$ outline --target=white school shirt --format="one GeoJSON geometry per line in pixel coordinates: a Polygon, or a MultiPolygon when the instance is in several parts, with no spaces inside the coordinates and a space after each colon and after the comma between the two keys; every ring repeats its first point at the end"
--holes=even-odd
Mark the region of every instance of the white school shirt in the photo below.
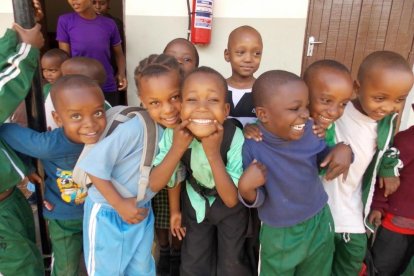
{"type": "Polygon", "coordinates": [[[365,229],[363,220],[362,184],[363,176],[373,157],[376,150],[377,128],[377,122],[357,110],[350,102],[346,107],[343,116],[335,122],[335,136],[336,142],[346,142],[350,144],[354,154],[354,160],[350,167],[346,181],[342,182],[342,175],[333,180],[329,181],[322,179],[325,189],[329,197],[328,201],[332,214],[334,220],[336,233],[365,233],[365,229]]]}

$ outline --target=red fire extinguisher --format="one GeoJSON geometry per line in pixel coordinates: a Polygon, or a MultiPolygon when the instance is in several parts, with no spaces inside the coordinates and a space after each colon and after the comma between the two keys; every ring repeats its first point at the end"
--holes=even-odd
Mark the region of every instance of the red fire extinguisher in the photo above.
{"type": "Polygon", "coordinates": [[[211,39],[212,21],[213,0],[193,0],[193,7],[191,19],[191,42],[195,44],[209,44],[211,39]]]}

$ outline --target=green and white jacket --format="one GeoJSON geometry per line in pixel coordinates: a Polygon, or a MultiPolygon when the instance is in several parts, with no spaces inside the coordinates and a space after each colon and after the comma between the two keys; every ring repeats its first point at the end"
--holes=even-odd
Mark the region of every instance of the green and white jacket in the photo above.
{"type": "MultiPolygon", "coordinates": [[[[5,34],[0,40],[0,125],[4,123],[11,115],[26,96],[30,88],[35,70],[37,70],[39,55],[39,50],[26,43],[19,43],[17,35],[15,31],[8,29],[5,34]]],[[[0,193],[12,188],[22,180],[26,174],[26,167],[13,150],[0,139],[0,193]]]]}

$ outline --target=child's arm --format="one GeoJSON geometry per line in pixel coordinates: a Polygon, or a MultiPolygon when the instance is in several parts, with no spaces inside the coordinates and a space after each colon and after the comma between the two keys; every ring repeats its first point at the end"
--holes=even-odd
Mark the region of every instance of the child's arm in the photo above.
{"type": "Polygon", "coordinates": [[[180,207],[180,199],[181,185],[179,184],[173,188],[168,190],[169,205],[170,211],[170,229],[173,236],[179,238],[177,239],[181,240],[185,237],[185,233],[186,229],[182,226],[182,219],[180,207]]]}
{"type": "Polygon", "coordinates": [[[118,192],[110,181],[99,178],[92,175],[88,174],[93,184],[108,202],[118,213],[124,221],[130,224],[136,224],[140,222],[145,219],[148,213],[148,208],[140,208],[136,207],[136,198],[123,198],[118,192]]]}
{"type": "Polygon", "coordinates": [[[381,220],[383,215],[388,209],[389,205],[388,203],[388,199],[384,194],[384,189],[379,187],[379,182],[378,180],[375,186],[374,194],[371,207],[371,211],[368,220],[371,224],[378,226],[381,224],[381,220]]]}
{"type": "Polygon", "coordinates": [[[216,122],[217,131],[209,136],[202,139],[202,145],[211,169],[216,187],[217,192],[220,197],[223,201],[226,206],[230,208],[234,207],[238,202],[237,189],[233,181],[227,172],[226,167],[223,161],[221,156],[220,149],[223,137],[223,126],[216,122]]]}
{"type": "Polygon", "coordinates": [[[0,49],[1,55],[0,66],[0,95],[0,123],[2,123],[11,115],[26,96],[31,85],[34,73],[38,65],[39,48],[43,46],[44,39],[40,30],[40,25],[36,24],[31,30],[24,29],[16,24],[12,27],[17,31],[7,30],[5,35],[0,40],[0,49]],[[17,36],[21,38],[22,43],[18,44],[17,36]]]}
{"type": "Polygon", "coordinates": [[[192,135],[186,128],[189,122],[190,121],[183,121],[180,125],[175,128],[173,134],[173,138],[165,136],[169,132],[165,131],[161,142],[160,143],[160,152],[155,161],[156,166],[152,170],[149,179],[149,184],[152,191],[156,193],[162,189],[167,185],[179,163],[182,156],[185,152],[193,139],[192,135]],[[163,159],[159,164],[157,159],[161,159],[159,158],[163,159]],[[172,139],[172,145],[170,149],[169,145],[171,145],[171,141],[172,139]]]}
{"type": "Polygon", "coordinates": [[[352,150],[350,146],[343,143],[338,143],[327,155],[323,160],[320,166],[323,168],[328,167],[325,176],[326,180],[331,180],[337,177],[342,174],[344,182],[346,180],[349,169],[352,162],[353,156],[352,150]]]}
{"type": "Polygon", "coordinates": [[[257,198],[258,189],[264,185],[266,181],[266,167],[262,164],[254,160],[244,172],[239,181],[239,192],[244,201],[250,204],[255,202],[257,198]]]}
{"type": "Polygon", "coordinates": [[[116,63],[118,70],[116,78],[118,83],[118,90],[125,90],[127,87],[127,80],[125,75],[126,69],[126,63],[125,56],[122,49],[122,45],[121,43],[113,47],[113,50],[115,58],[116,63]]]}

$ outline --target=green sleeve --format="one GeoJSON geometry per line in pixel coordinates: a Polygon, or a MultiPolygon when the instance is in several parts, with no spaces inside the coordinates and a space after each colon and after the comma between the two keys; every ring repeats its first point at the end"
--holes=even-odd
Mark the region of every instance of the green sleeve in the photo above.
{"type": "Polygon", "coordinates": [[[12,31],[8,30],[3,38],[0,39],[0,50],[1,54],[0,67],[0,123],[2,123],[14,112],[17,107],[26,96],[30,88],[35,71],[37,70],[39,54],[39,50],[26,43],[17,44],[16,34],[12,31]],[[13,42],[15,43],[14,47],[10,47],[13,42]]]}
{"type": "Polygon", "coordinates": [[[244,137],[241,130],[238,128],[236,128],[235,134],[234,134],[230,149],[227,153],[227,161],[226,170],[229,175],[232,179],[235,185],[238,186],[238,183],[239,179],[243,172],[242,153],[242,149],[244,141],[244,137]]]}
{"type": "MultiPolygon", "coordinates": [[[[170,149],[172,145],[173,134],[173,130],[171,129],[165,129],[165,130],[161,139],[159,143],[159,152],[153,162],[153,166],[156,166],[160,164],[167,154],[170,149]]],[[[167,185],[169,187],[174,187],[174,186],[176,182],[176,175],[177,167],[167,185]]]]}

